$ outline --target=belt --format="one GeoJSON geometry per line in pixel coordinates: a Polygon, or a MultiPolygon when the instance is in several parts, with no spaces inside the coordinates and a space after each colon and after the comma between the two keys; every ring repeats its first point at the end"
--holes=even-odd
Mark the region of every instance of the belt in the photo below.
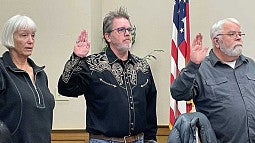
{"type": "Polygon", "coordinates": [[[90,132],[89,137],[89,138],[96,139],[111,141],[120,142],[128,143],[137,141],[143,137],[145,135],[142,133],[136,135],[130,136],[125,136],[122,138],[112,137],[108,137],[103,135],[99,135],[91,134],[90,132]]]}

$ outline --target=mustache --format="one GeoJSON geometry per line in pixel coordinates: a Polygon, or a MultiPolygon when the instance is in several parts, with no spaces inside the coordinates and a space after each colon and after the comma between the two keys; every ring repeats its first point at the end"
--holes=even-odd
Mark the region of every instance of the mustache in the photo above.
{"type": "Polygon", "coordinates": [[[128,38],[129,39],[124,39],[124,41],[132,41],[132,40],[128,38]]]}
{"type": "Polygon", "coordinates": [[[238,43],[233,46],[235,47],[243,47],[243,45],[239,43],[238,43]]]}

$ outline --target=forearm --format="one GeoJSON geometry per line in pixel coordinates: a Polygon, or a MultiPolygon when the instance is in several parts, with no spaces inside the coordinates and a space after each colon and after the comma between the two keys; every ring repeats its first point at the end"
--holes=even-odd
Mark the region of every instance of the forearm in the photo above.
{"type": "Polygon", "coordinates": [[[58,92],[62,95],[67,96],[76,97],[81,94],[82,94],[82,92],[79,87],[79,83],[82,83],[78,80],[80,80],[79,75],[79,71],[76,69],[80,69],[81,71],[81,67],[79,67],[79,65],[81,58],[78,57],[73,54],[70,59],[69,59],[65,65],[63,72],[60,77],[58,83],[58,92]]]}
{"type": "MultiPolygon", "coordinates": [[[[153,82],[152,83],[152,84],[150,88],[149,88],[150,90],[148,95],[149,95],[147,99],[147,114],[146,112],[147,126],[145,133],[144,131],[145,136],[145,140],[156,140],[157,128],[157,123],[156,106],[157,92],[154,82],[153,82]]],[[[153,80],[152,78],[152,82],[153,80]]]]}
{"type": "Polygon", "coordinates": [[[196,75],[200,66],[200,63],[199,65],[194,63],[190,61],[187,66],[183,69],[174,81],[170,88],[171,94],[172,97],[176,100],[187,100],[185,101],[192,99],[194,95],[193,96],[193,92],[195,80],[196,75]]]}
{"type": "Polygon", "coordinates": [[[58,82],[58,93],[64,96],[73,97],[79,97],[77,96],[82,94],[82,92],[77,84],[74,83],[78,83],[77,82],[69,80],[67,83],[62,80],[62,78],[61,76],[58,82]]]}

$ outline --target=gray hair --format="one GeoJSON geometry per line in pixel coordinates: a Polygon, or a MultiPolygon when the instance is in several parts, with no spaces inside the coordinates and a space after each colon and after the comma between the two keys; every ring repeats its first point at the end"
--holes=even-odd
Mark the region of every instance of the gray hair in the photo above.
{"type": "Polygon", "coordinates": [[[227,22],[231,22],[236,24],[240,26],[240,24],[238,20],[234,18],[228,18],[220,20],[214,24],[211,28],[210,33],[210,37],[212,41],[214,39],[216,35],[220,34],[222,32],[222,28],[223,24],[227,22]]]}
{"type": "Polygon", "coordinates": [[[30,18],[26,16],[18,15],[14,15],[16,16],[11,17],[5,24],[3,28],[1,40],[2,45],[9,49],[14,47],[14,43],[13,36],[14,32],[18,31],[16,30],[25,29],[32,30],[34,33],[36,30],[36,25],[34,21],[30,18]]]}
{"type": "MultiPolygon", "coordinates": [[[[106,32],[107,33],[111,32],[113,24],[114,17],[115,18],[124,18],[128,20],[131,25],[130,18],[128,17],[130,17],[127,12],[127,9],[123,7],[121,7],[115,11],[110,11],[110,12],[106,14],[105,18],[103,20],[103,36],[106,32]]],[[[107,44],[109,43],[105,40],[107,44]]]]}

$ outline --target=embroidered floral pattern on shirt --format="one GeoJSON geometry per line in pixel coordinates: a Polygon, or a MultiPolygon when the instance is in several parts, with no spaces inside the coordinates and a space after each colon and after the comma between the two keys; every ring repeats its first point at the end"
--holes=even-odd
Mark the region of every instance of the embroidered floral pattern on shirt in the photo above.
{"type": "MultiPolygon", "coordinates": [[[[110,71],[120,86],[124,84],[123,76],[129,78],[130,83],[134,85],[137,85],[137,72],[140,71],[144,73],[146,73],[149,71],[149,67],[148,63],[144,60],[136,56],[132,55],[132,56],[136,62],[132,65],[130,62],[125,65],[126,66],[126,70],[125,72],[123,68],[119,62],[115,62],[110,64],[106,54],[100,55],[102,54],[96,54],[88,57],[86,61],[89,66],[89,69],[93,72],[97,72],[110,71]]],[[[81,65],[85,63],[81,63],[85,61],[83,60],[78,60],[81,59],[76,57],[68,62],[65,67],[65,71],[63,75],[63,81],[66,82],[68,81],[73,71],[78,71],[82,70],[81,65]]]]}
{"type": "Polygon", "coordinates": [[[123,85],[124,82],[122,78],[121,77],[123,76],[121,76],[123,72],[123,69],[119,63],[115,63],[112,65],[112,69],[110,70],[114,76],[117,81],[119,85],[123,85]]]}
{"type": "Polygon", "coordinates": [[[82,60],[81,62],[79,57],[72,57],[72,59],[68,62],[66,63],[63,75],[62,76],[63,81],[66,83],[69,81],[71,74],[75,71],[80,71],[82,68],[80,66],[76,66],[77,64],[80,65],[82,64],[82,60]]]}
{"type": "MultiPolygon", "coordinates": [[[[130,63],[125,65],[126,67],[126,75],[124,75],[124,71],[120,63],[119,62],[115,62],[111,64],[110,64],[106,55],[106,54],[100,55],[102,54],[96,54],[88,57],[86,61],[89,66],[89,68],[93,73],[93,71],[97,72],[110,71],[113,75],[119,85],[123,85],[124,81],[123,80],[123,76],[128,77],[131,84],[136,85],[137,83],[137,72],[140,71],[144,73],[148,72],[149,71],[149,67],[148,63],[144,60],[136,56],[132,55],[132,56],[137,62],[134,63],[134,65],[130,63]]],[[[80,60],[80,58],[78,57],[72,57],[70,61],[66,63],[65,68],[65,72],[63,73],[63,77],[62,77],[64,82],[67,83],[72,73],[75,72],[82,70],[81,66],[84,64],[84,60],[80,60]]]]}

